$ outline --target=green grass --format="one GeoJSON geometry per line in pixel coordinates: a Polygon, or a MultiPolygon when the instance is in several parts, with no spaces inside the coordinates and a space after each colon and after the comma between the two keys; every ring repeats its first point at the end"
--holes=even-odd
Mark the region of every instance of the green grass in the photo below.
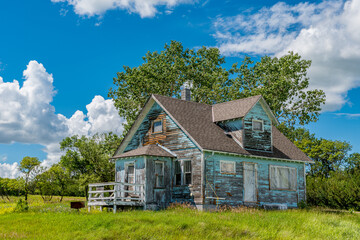
{"type": "Polygon", "coordinates": [[[79,212],[69,209],[69,201],[74,200],[66,198],[64,204],[55,202],[43,204],[37,196],[30,196],[30,212],[18,213],[9,213],[2,210],[10,205],[14,206],[14,203],[6,203],[0,202],[0,239],[128,239],[360,239],[360,214],[326,212],[319,210],[309,210],[267,211],[251,209],[235,209],[231,211],[213,212],[203,212],[179,207],[173,209],[161,211],[128,211],[115,214],[108,212],[97,212],[87,213],[85,209],[79,212]]]}

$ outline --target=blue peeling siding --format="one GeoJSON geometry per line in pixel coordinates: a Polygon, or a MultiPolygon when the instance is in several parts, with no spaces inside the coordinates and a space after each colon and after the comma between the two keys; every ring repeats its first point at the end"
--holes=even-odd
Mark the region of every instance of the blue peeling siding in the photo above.
{"type": "MultiPolygon", "coordinates": [[[[216,153],[213,155],[209,153],[205,153],[206,182],[205,193],[206,197],[213,197],[226,198],[220,201],[221,204],[238,205],[244,204],[243,199],[243,181],[243,162],[257,163],[257,204],[261,205],[271,203],[282,204],[286,204],[290,207],[297,207],[297,203],[305,199],[304,163],[279,161],[274,160],[249,158],[237,156],[216,153]],[[297,169],[297,191],[279,190],[270,190],[269,175],[269,165],[292,167],[297,169]],[[236,163],[236,174],[234,175],[224,174],[220,173],[220,160],[233,161],[236,163]]],[[[212,201],[207,198],[207,203],[211,205],[212,201]]]]}
{"type": "Polygon", "coordinates": [[[244,147],[248,149],[252,149],[266,151],[272,151],[272,125],[271,121],[259,101],[247,114],[244,118],[244,147]],[[263,120],[263,131],[252,131],[252,120],[263,120]]]}

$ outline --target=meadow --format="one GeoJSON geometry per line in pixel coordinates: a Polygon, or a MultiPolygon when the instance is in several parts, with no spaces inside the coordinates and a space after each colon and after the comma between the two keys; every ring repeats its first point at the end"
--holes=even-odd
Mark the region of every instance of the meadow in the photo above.
{"type": "Polygon", "coordinates": [[[18,198],[12,197],[11,202],[0,200],[0,239],[130,239],[360,239],[360,214],[348,212],[335,212],[319,209],[276,211],[269,211],[245,208],[238,208],[216,212],[202,212],[180,206],[173,207],[169,209],[160,211],[148,211],[136,210],[119,212],[115,214],[105,211],[101,212],[96,210],[88,213],[86,208],[79,211],[70,208],[70,201],[83,200],[83,198],[67,197],[60,204],[57,197],[45,204],[39,196],[29,196],[29,210],[25,212],[13,212],[18,198]]]}

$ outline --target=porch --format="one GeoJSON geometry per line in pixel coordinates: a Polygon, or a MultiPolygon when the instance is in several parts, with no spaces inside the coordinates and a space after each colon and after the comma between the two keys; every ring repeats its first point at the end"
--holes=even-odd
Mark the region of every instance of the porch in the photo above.
{"type": "Polygon", "coordinates": [[[91,207],[95,207],[99,206],[101,211],[103,207],[109,207],[113,208],[113,212],[115,213],[118,206],[135,206],[145,207],[145,197],[144,184],[129,183],[117,182],[109,182],[107,183],[97,183],[89,184],[88,197],[88,209],[90,212],[91,207]]]}

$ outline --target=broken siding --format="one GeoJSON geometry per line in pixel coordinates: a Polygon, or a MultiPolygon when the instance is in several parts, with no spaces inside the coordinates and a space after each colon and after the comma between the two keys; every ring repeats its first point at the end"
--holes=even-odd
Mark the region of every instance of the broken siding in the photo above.
{"type": "MultiPolygon", "coordinates": [[[[173,201],[182,202],[202,202],[201,187],[201,157],[202,153],[192,141],[170,117],[166,115],[166,136],[167,134],[166,140],[163,145],[177,155],[177,160],[181,161],[186,160],[191,160],[192,168],[192,184],[189,186],[181,185],[183,186],[175,186],[173,181],[172,183],[173,185],[172,195],[173,201]]],[[[172,169],[173,174],[174,169],[172,169]]],[[[180,163],[183,164],[183,162],[180,163]]]]}
{"type": "Polygon", "coordinates": [[[266,151],[272,151],[272,124],[267,114],[260,103],[259,101],[247,114],[244,118],[244,137],[243,141],[244,145],[244,148],[248,149],[252,149],[266,151]],[[252,120],[263,120],[263,131],[253,131],[252,126],[252,120]]]}
{"type": "Polygon", "coordinates": [[[205,188],[206,204],[214,204],[217,197],[220,199],[219,204],[237,205],[244,204],[244,190],[243,185],[244,181],[243,176],[243,166],[244,162],[253,163],[257,163],[257,204],[261,205],[269,203],[277,203],[286,204],[290,207],[297,207],[298,202],[305,199],[304,163],[279,161],[263,159],[257,159],[221,154],[215,154],[205,153],[205,169],[206,177],[205,188]],[[292,167],[297,169],[297,184],[296,191],[286,190],[270,190],[269,171],[269,165],[292,167]],[[236,166],[236,174],[222,174],[220,171],[220,160],[230,161],[234,161],[236,166]]]}
{"type": "MultiPolygon", "coordinates": [[[[170,117],[164,111],[156,102],[155,102],[125,149],[125,152],[138,148],[140,146],[148,144],[159,143],[170,150],[177,155],[177,160],[183,161],[184,160],[191,160],[192,166],[192,184],[188,186],[173,186],[172,195],[173,201],[184,202],[202,202],[201,187],[201,159],[202,153],[192,141],[170,117]],[[163,119],[163,133],[152,133],[151,129],[152,125],[152,121],[158,119],[163,119]]],[[[171,174],[173,174],[174,168],[171,169],[171,174]]],[[[170,184],[174,184],[173,180],[170,184]]]]}

